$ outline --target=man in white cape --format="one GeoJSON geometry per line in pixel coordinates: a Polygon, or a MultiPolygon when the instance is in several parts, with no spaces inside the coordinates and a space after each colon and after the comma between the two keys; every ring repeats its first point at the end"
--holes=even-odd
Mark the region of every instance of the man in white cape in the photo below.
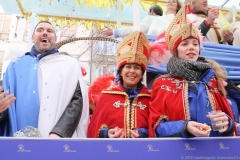
{"type": "Polygon", "coordinates": [[[83,79],[78,61],[64,53],[58,52],[55,47],[56,37],[54,29],[51,23],[46,21],[41,21],[36,26],[32,37],[32,41],[34,44],[30,52],[28,52],[23,56],[17,59],[17,61],[10,63],[4,75],[3,84],[4,90],[14,95],[16,99],[13,104],[9,107],[7,112],[8,114],[1,132],[5,136],[13,136],[18,131],[30,126],[38,129],[42,137],[46,137],[57,138],[64,137],[68,138],[72,137],[77,138],[86,138],[88,124],[89,122],[89,111],[87,89],[83,79]]]}

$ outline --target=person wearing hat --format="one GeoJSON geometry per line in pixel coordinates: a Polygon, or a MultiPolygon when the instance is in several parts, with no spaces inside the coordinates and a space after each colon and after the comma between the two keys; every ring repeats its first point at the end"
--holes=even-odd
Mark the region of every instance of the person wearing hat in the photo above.
{"type": "Polygon", "coordinates": [[[136,31],[124,38],[119,45],[117,49],[117,57],[118,73],[120,82],[118,84],[111,86],[107,89],[102,91],[102,93],[99,98],[92,116],[88,129],[88,137],[91,138],[141,138],[148,137],[148,125],[149,107],[150,93],[146,87],[141,82],[148,63],[148,59],[150,54],[150,45],[147,38],[141,31],[136,31]]]}
{"type": "Polygon", "coordinates": [[[156,79],[152,87],[151,97],[149,111],[150,111],[149,120],[149,137],[182,137],[186,138],[193,137],[231,136],[234,135],[234,125],[232,113],[226,98],[226,92],[223,87],[221,77],[225,73],[220,69],[215,71],[214,68],[209,61],[202,57],[200,57],[201,35],[197,27],[192,24],[186,16],[186,6],[183,6],[170,25],[166,33],[165,38],[169,48],[173,56],[169,61],[167,65],[168,74],[160,77],[156,79]],[[211,125],[210,117],[215,119],[213,120],[220,123],[216,125],[222,128],[218,131],[214,131],[209,128],[211,125]],[[222,112],[215,115],[208,115],[208,112],[215,110],[221,110],[222,112]]]}

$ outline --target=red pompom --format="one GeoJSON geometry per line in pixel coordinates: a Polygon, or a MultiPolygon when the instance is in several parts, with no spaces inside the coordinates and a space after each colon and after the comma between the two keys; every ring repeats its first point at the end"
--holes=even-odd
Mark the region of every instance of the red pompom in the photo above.
{"type": "Polygon", "coordinates": [[[115,78],[112,74],[108,73],[105,74],[99,77],[89,86],[88,91],[89,100],[90,110],[93,112],[95,108],[98,101],[100,95],[102,91],[110,87],[113,83],[115,79],[115,78]]]}
{"type": "Polygon", "coordinates": [[[88,73],[87,72],[85,68],[81,66],[81,71],[83,76],[84,76],[88,73]]]}
{"type": "Polygon", "coordinates": [[[159,35],[155,42],[151,45],[151,54],[149,60],[150,64],[158,68],[159,66],[159,64],[167,64],[169,60],[172,56],[171,52],[170,52],[167,44],[165,40],[165,32],[163,32],[163,33],[159,35]]]}

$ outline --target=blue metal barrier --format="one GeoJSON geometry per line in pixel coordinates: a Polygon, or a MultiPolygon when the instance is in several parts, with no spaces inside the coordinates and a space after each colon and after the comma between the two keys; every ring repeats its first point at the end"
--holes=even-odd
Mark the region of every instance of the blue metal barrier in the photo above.
{"type": "MultiPolygon", "coordinates": [[[[240,47],[227,45],[220,44],[208,43],[204,42],[203,45],[203,49],[201,52],[201,56],[205,57],[205,58],[214,60],[218,62],[223,68],[225,68],[228,74],[228,80],[230,80],[237,84],[240,84],[240,47]]],[[[157,68],[149,64],[147,70],[147,72],[152,72],[158,74],[165,74],[167,73],[166,69],[166,65],[160,65],[159,68],[157,68]]],[[[153,42],[157,37],[155,36],[148,36],[149,41],[153,42]]]]}
{"type": "Polygon", "coordinates": [[[1,160],[56,160],[107,160],[158,160],[162,160],[203,159],[208,160],[215,159],[240,159],[240,154],[239,150],[240,146],[240,138],[236,137],[231,137],[229,138],[194,138],[188,139],[178,138],[134,139],[47,139],[15,138],[0,138],[0,152],[1,160]]]}

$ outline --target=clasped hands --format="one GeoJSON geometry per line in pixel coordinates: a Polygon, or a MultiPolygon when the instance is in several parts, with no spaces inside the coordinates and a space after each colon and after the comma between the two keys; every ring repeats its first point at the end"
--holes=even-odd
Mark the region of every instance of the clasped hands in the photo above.
{"type": "MultiPolygon", "coordinates": [[[[123,128],[119,128],[118,126],[114,128],[108,130],[108,137],[111,138],[124,138],[125,136],[124,130],[123,128]]],[[[131,130],[130,133],[130,137],[133,138],[139,138],[140,135],[137,130],[133,129],[135,130],[131,130]]]]}

